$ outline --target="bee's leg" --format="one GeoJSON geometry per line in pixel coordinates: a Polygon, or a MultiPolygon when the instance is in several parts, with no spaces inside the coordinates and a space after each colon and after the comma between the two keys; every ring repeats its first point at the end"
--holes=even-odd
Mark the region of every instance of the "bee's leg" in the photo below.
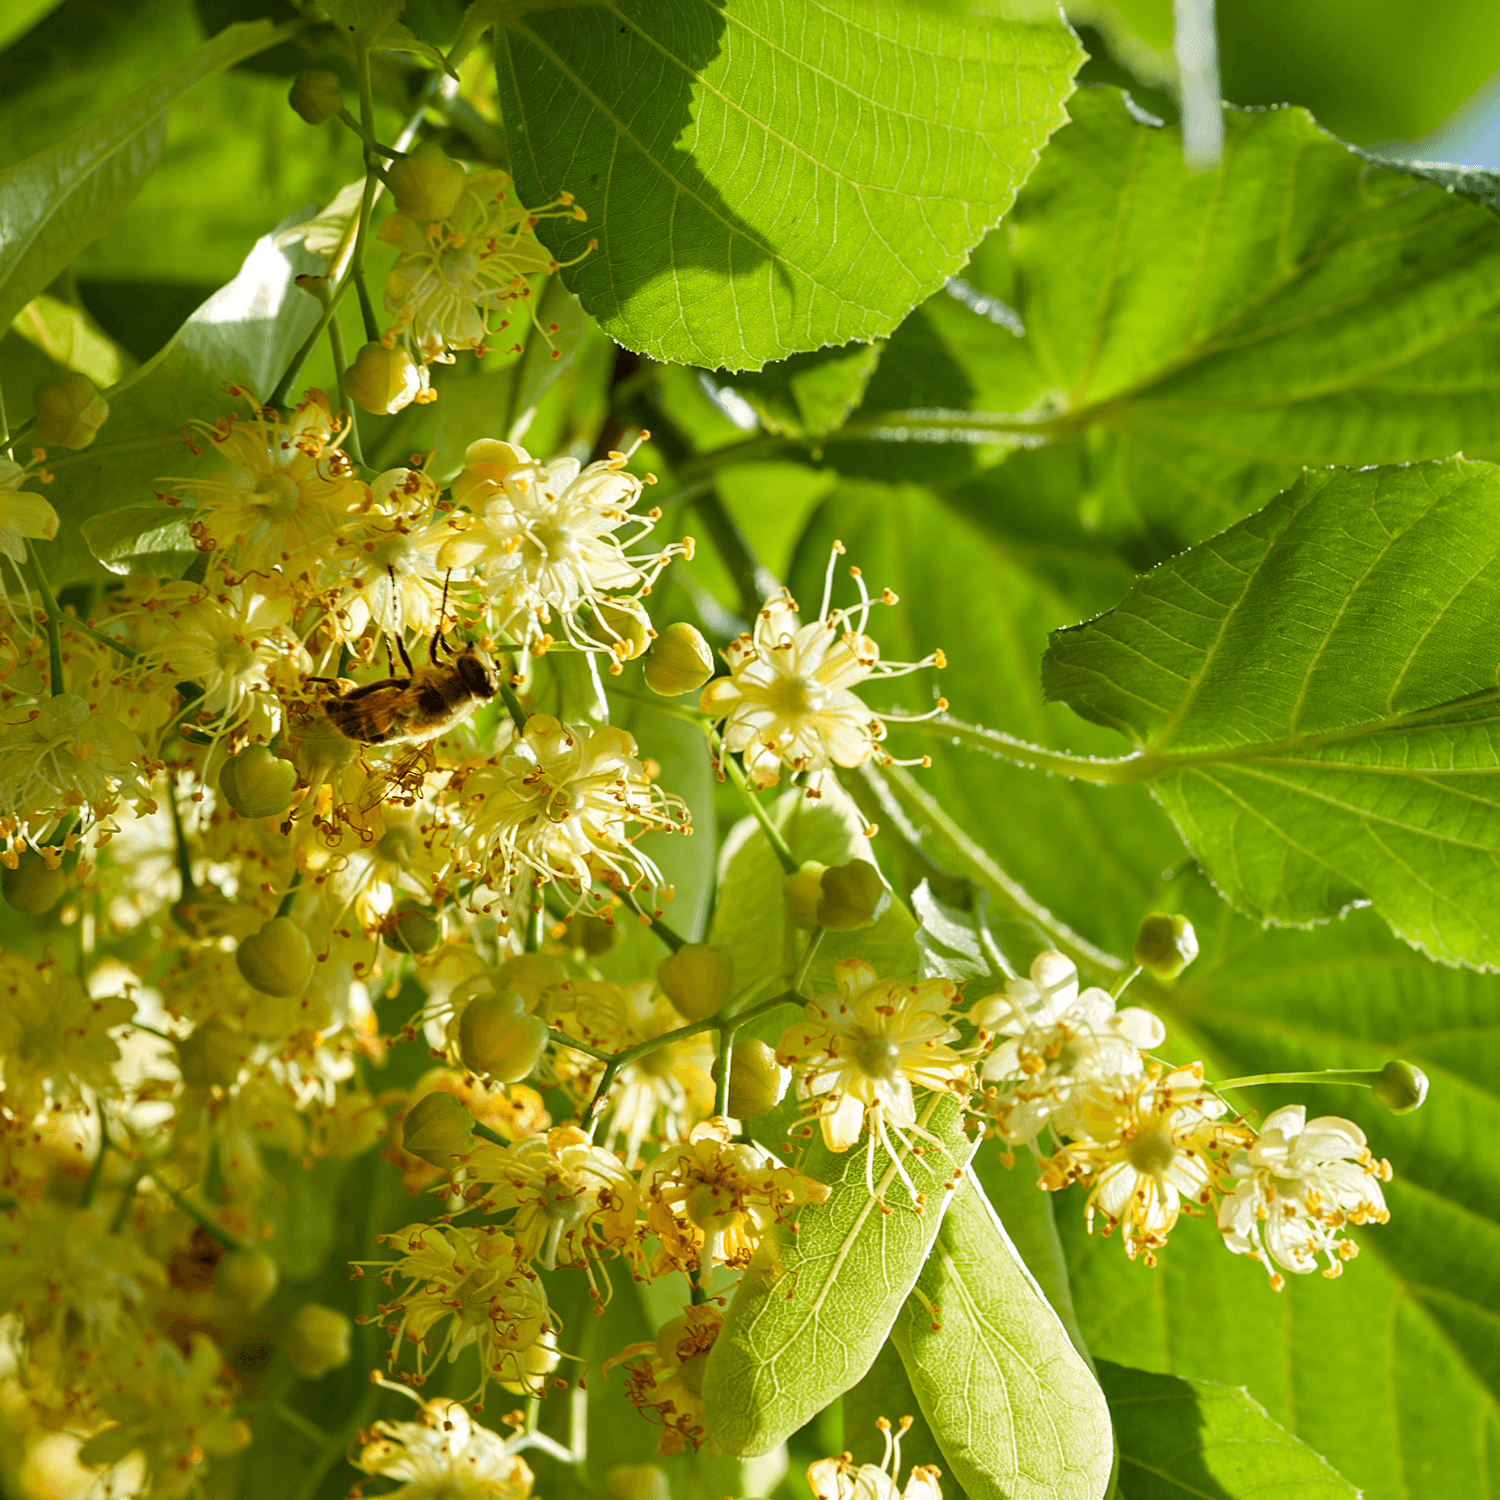
{"type": "Polygon", "coordinates": [[[451,569],[445,573],[444,587],[440,606],[437,627],[429,646],[429,656],[433,666],[438,664],[439,645],[451,655],[453,650],[447,645],[445,638],[446,613],[451,573],[451,569]]]}
{"type": "MultiPolygon", "coordinates": [[[[394,638],[396,646],[409,678],[414,675],[414,668],[401,634],[396,634],[394,638]]],[[[389,644],[391,637],[387,636],[387,648],[389,653],[389,644]]]]}

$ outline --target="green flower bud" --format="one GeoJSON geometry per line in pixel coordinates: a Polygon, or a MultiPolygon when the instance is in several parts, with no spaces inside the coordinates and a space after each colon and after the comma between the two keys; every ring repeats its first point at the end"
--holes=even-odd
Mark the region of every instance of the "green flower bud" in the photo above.
{"type": "Polygon", "coordinates": [[[1152,913],[1143,918],[1139,926],[1132,953],[1135,963],[1158,977],[1166,979],[1176,978],[1198,954],[1198,944],[1194,930],[1188,919],[1179,914],[1152,913]]]}
{"type": "Polygon", "coordinates": [[[435,142],[427,141],[417,146],[409,155],[393,162],[386,175],[398,212],[420,223],[445,218],[457,208],[468,174],[463,164],[452,159],[435,142]]]}
{"type": "Polygon", "coordinates": [[[108,403],[88,378],[81,374],[73,374],[59,381],[40,384],[34,392],[37,440],[46,447],[60,446],[75,450],[89,447],[109,415],[108,403]]]}
{"type": "Polygon", "coordinates": [[[185,1085],[194,1088],[219,1087],[229,1089],[236,1082],[251,1050],[250,1040],[217,1018],[210,1018],[197,1026],[191,1035],[175,1043],[180,1071],[185,1085]]]}
{"type": "Polygon", "coordinates": [[[140,1428],[116,1423],[105,1427],[88,1439],[78,1451],[78,1460],[87,1467],[100,1468],[116,1465],[136,1452],[140,1445],[140,1428]]]}
{"type": "Polygon", "coordinates": [[[572,940],[590,957],[599,957],[611,951],[620,942],[621,934],[618,924],[606,921],[597,916],[586,914],[575,918],[571,925],[572,940]]]}
{"type": "Polygon", "coordinates": [[[500,1381],[501,1387],[514,1394],[539,1394],[545,1387],[546,1380],[561,1362],[561,1355],[557,1348],[556,1337],[550,1328],[544,1328],[536,1341],[529,1346],[520,1357],[522,1379],[500,1381]]]}
{"type": "Polygon", "coordinates": [[[290,918],[274,917],[263,924],[259,930],[241,940],[236,951],[236,966],[247,983],[264,994],[284,998],[299,995],[311,980],[315,963],[312,945],[303,930],[290,918]]]}
{"type": "Polygon", "coordinates": [[[330,71],[321,69],[302,70],[295,77],[287,100],[296,114],[310,125],[320,125],[338,116],[345,105],[338,76],[330,71]]]}
{"type": "Polygon", "coordinates": [[[525,1002],[519,994],[507,991],[496,995],[485,995],[470,1001],[460,1016],[458,1026],[459,1055],[464,1065],[472,1072],[500,1082],[517,1082],[533,1072],[546,1045],[547,1029],[544,1022],[527,1012],[525,1002]]]}
{"type": "Polygon", "coordinates": [[[889,907],[891,898],[876,866],[867,861],[856,859],[823,871],[817,914],[818,923],[828,931],[839,932],[851,931],[874,925],[889,907]]]}
{"type": "Polygon", "coordinates": [[[41,855],[30,849],[21,851],[17,868],[0,867],[0,888],[5,900],[13,909],[34,916],[41,916],[53,908],[68,889],[69,877],[62,867],[49,868],[41,855]]]}
{"type": "Polygon", "coordinates": [[[401,411],[428,389],[428,380],[423,369],[413,361],[404,348],[388,348],[380,342],[367,342],[358,352],[353,362],[344,372],[345,393],[356,405],[373,414],[388,415],[401,411]]]}
{"type": "Polygon", "coordinates": [[[449,1171],[474,1149],[474,1120],[468,1109],[452,1095],[441,1089],[422,1096],[411,1108],[404,1118],[402,1144],[406,1151],[433,1166],[449,1171]]]}
{"type": "Polygon", "coordinates": [[[649,618],[641,606],[628,603],[613,603],[601,601],[594,606],[603,627],[600,637],[612,647],[615,657],[620,661],[635,659],[645,652],[654,635],[649,618]]]}
{"type": "Polygon", "coordinates": [[[489,987],[491,991],[512,991],[521,996],[529,1009],[535,1010],[543,993],[566,980],[567,971],[560,959],[554,956],[531,953],[517,955],[505,961],[495,972],[495,983],[489,987]]]}
{"type": "Polygon", "coordinates": [[[282,1349],[299,1375],[306,1379],[316,1379],[347,1363],[351,1354],[352,1322],[344,1313],[317,1303],[307,1303],[302,1306],[286,1327],[282,1340],[282,1349]]]}
{"type": "Polygon", "coordinates": [[[1374,1096],[1387,1108],[1398,1115],[1415,1111],[1424,1102],[1428,1089],[1428,1079],[1421,1070],[1403,1060],[1393,1060],[1386,1064],[1373,1088],[1374,1096]]]}
{"type": "Polygon", "coordinates": [[[215,1286],[219,1292],[241,1306],[246,1312],[254,1312],[266,1303],[274,1293],[279,1283],[279,1272],[275,1261],[261,1250],[231,1251],[220,1259],[215,1269],[215,1286]]]}
{"type": "Polygon", "coordinates": [[[241,817],[256,819],[282,816],[290,806],[297,779],[296,768],[288,761],[279,758],[266,745],[252,744],[225,761],[218,778],[219,789],[232,809],[241,817]]]}
{"type": "Polygon", "coordinates": [[[730,999],[732,980],[732,961],[726,952],[709,944],[686,944],[658,964],[657,981],[680,1014],[689,1021],[703,1019],[717,1013],[730,999]]]}
{"type": "Polygon", "coordinates": [[[711,650],[701,633],[689,623],[677,622],[666,627],[652,644],[644,663],[644,676],[648,687],[660,696],[674,697],[699,689],[714,675],[714,664],[711,650]]]}
{"type": "Polygon", "coordinates": [[[662,1469],[654,1465],[618,1465],[609,1470],[605,1482],[605,1500],[672,1500],[668,1477],[662,1469]]]}
{"type": "Polygon", "coordinates": [[[785,877],[782,889],[786,918],[796,927],[809,930],[819,925],[818,907],[822,896],[822,877],[827,867],[815,861],[810,861],[803,864],[799,870],[785,877]]]}
{"type": "Polygon", "coordinates": [[[414,902],[402,902],[384,924],[383,939],[385,946],[397,952],[412,954],[426,954],[435,950],[444,940],[445,928],[441,914],[414,902]]]}
{"type": "Polygon", "coordinates": [[[320,781],[347,769],[359,753],[360,745],[343,734],[322,715],[312,715],[305,719],[294,722],[287,735],[294,765],[309,782],[320,781]]]}
{"type": "MultiPolygon", "coordinates": [[[[728,1113],[736,1119],[751,1119],[767,1113],[779,1103],[786,1093],[791,1077],[790,1069],[777,1063],[774,1050],[762,1040],[742,1036],[733,1043],[728,1098],[728,1113]]],[[[712,1074],[716,1082],[722,1075],[723,1057],[713,1064],[712,1074]]]]}

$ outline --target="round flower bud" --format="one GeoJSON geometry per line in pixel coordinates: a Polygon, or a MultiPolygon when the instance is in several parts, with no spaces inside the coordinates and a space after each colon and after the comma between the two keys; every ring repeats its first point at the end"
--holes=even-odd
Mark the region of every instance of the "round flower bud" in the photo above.
{"type": "Polygon", "coordinates": [[[308,781],[321,781],[348,768],[359,753],[360,745],[343,734],[322,715],[314,715],[300,721],[294,721],[287,734],[294,765],[308,781]]]}
{"type": "Polygon", "coordinates": [[[341,87],[337,74],[323,69],[302,70],[295,77],[287,100],[296,114],[310,125],[320,125],[338,116],[344,106],[341,87]]]}
{"type": "Polygon", "coordinates": [[[710,945],[694,943],[684,945],[659,963],[657,970],[658,984],[684,1019],[692,1021],[715,1015],[730,999],[732,979],[732,961],[726,952],[710,945]]]}
{"type": "Polygon", "coordinates": [[[236,966],[246,982],[261,993],[284,998],[299,995],[311,980],[315,963],[312,945],[304,931],[290,918],[274,917],[263,924],[259,930],[241,940],[236,951],[236,966]]]}
{"type": "Polygon", "coordinates": [[[611,951],[620,941],[621,933],[618,925],[591,914],[587,914],[575,918],[571,926],[572,939],[589,957],[599,957],[611,951]]]}
{"type": "Polygon", "coordinates": [[[49,868],[42,856],[30,849],[21,852],[17,868],[0,867],[0,888],[5,900],[13,909],[34,916],[41,916],[53,908],[68,888],[70,878],[62,868],[49,868]]]}
{"type": "Polygon", "coordinates": [[[507,991],[474,999],[465,1008],[458,1022],[459,1055],[463,1063],[471,1072],[502,1082],[516,1082],[528,1076],[539,1062],[547,1040],[547,1029],[544,1022],[527,1012],[524,1000],[516,993],[507,991]]]}
{"type": "Polygon", "coordinates": [[[350,400],[363,409],[374,414],[389,415],[400,411],[412,403],[427,388],[428,380],[422,368],[414,362],[404,348],[388,348],[377,340],[362,346],[351,365],[344,372],[345,391],[350,400]]]}
{"type": "Polygon", "coordinates": [[[1166,979],[1176,978],[1198,954],[1198,944],[1192,924],[1181,914],[1152,913],[1143,918],[1139,926],[1132,953],[1135,963],[1158,977],[1166,979]]]}
{"type": "Polygon", "coordinates": [[[494,973],[494,982],[483,981],[482,988],[476,988],[475,992],[499,993],[508,990],[520,995],[530,1009],[536,1009],[543,993],[567,980],[567,971],[560,959],[554,956],[535,953],[515,955],[504,962],[494,973]]]}
{"type": "Polygon", "coordinates": [[[280,759],[266,745],[252,744],[225,761],[218,778],[219,788],[232,809],[241,817],[256,819],[281,816],[289,809],[297,778],[296,768],[288,761],[280,759]]]}
{"type": "Polygon", "coordinates": [[[316,1379],[347,1363],[351,1355],[352,1322],[344,1313],[317,1303],[306,1303],[293,1317],[283,1333],[282,1348],[297,1373],[305,1379],[316,1379]]]}
{"type": "Polygon", "coordinates": [[[546,1380],[561,1362],[555,1335],[550,1328],[544,1328],[537,1340],[529,1346],[521,1356],[522,1378],[517,1380],[501,1380],[502,1387],[513,1394],[540,1394],[545,1387],[546,1380]]]}
{"type": "Polygon", "coordinates": [[[819,925],[818,908],[822,893],[822,877],[827,867],[815,861],[810,861],[803,864],[799,870],[785,877],[782,888],[786,918],[797,928],[810,929],[819,925]]]}
{"type": "Polygon", "coordinates": [[[829,931],[838,932],[857,930],[875,924],[888,908],[891,898],[876,866],[867,861],[857,859],[827,869],[822,873],[820,898],[817,909],[817,923],[829,931]]]}
{"type": "Polygon", "coordinates": [[[671,1492],[667,1474],[656,1465],[618,1465],[609,1470],[605,1482],[605,1500],[671,1500],[671,1492]]]}
{"type": "Polygon", "coordinates": [[[185,1084],[193,1088],[219,1087],[229,1089],[236,1082],[251,1050],[250,1041],[221,1020],[212,1017],[199,1024],[191,1035],[175,1043],[180,1073],[185,1084]]]}
{"type": "Polygon", "coordinates": [[[603,628],[603,636],[607,644],[611,645],[617,660],[630,660],[641,656],[651,642],[653,634],[649,618],[641,606],[628,603],[613,603],[601,601],[594,606],[603,628]]]}
{"type": "MultiPolygon", "coordinates": [[[[728,1113],[736,1119],[750,1119],[765,1114],[777,1105],[785,1095],[791,1076],[790,1069],[777,1063],[774,1050],[764,1042],[752,1037],[740,1037],[733,1043],[728,1098],[728,1113]]],[[[712,1074],[716,1082],[722,1075],[723,1057],[713,1064],[712,1074]]]]}
{"type": "Polygon", "coordinates": [[[473,1150],[474,1120],[468,1109],[451,1094],[440,1089],[423,1096],[410,1108],[403,1122],[402,1144],[406,1151],[431,1165],[449,1171],[473,1150]]]}
{"type": "Polygon", "coordinates": [[[644,662],[644,676],[649,689],[662,696],[674,697],[699,689],[714,675],[714,665],[711,650],[701,633],[689,623],[678,622],[666,627],[652,644],[644,662]]]}
{"type": "Polygon", "coordinates": [[[384,924],[383,939],[385,946],[397,952],[412,954],[426,954],[435,950],[444,939],[445,931],[442,915],[429,908],[410,901],[400,904],[384,924]]]}
{"type": "Polygon", "coordinates": [[[220,1259],[215,1269],[215,1286],[219,1292],[241,1306],[246,1312],[254,1312],[266,1303],[274,1293],[279,1283],[279,1272],[275,1261],[261,1250],[231,1251],[220,1259]]]}
{"type": "Polygon", "coordinates": [[[1421,1070],[1404,1061],[1394,1060],[1386,1064],[1372,1090],[1380,1103],[1396,1114],[1405,1114],[1417,1109],[1424,1102],[1428,1089],[1428,1079],[1421,1070]]]}
{"type": "Polygon", "coordinates": [[[392,163],[386,177],[399,213],[415,221],[422,222],[446,218],[456,208],[465,187],[467,172],[463,164],[452,159],[435,142],[427,141],[417,146],[409,155],[392,163]]]}
{"type": "Polygon", "coordinates": [[[45,447],[61,446],[71,449],[82,449],[91,445],[109,413],[108,403],[88,378],[81,374],[73,374],[62,380],[39,385],[34,393],[36,439],[45,447]]]}

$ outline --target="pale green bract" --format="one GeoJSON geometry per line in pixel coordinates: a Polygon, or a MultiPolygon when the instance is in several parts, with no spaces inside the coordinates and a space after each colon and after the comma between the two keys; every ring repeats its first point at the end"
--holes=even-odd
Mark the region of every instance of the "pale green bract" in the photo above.
{"type": "Polygon", "coordinates": [[[1264,511],[1143,577],[1120,606],[1088,624],[1057,632],[1043,664],[1046,694],[1134,739],[1140,756],[1122,769],[1133,780],[1151,780],[1184,837],[1229,899],[1260,919],[1300,925],[1328,919],[1369,900],[1402,937],[1444,962],[1500,967],[1500,703],[1495,686],[1500,667],[1500,469],[1456,459],[1410,467],[1311,473],[1264,511]]]}
{"type": "Polygon", "coordinates": [[[497,72],[517,185],[525,202],[547,202],[565,189],[588,211],[588,223],[553,222],[538,231],[562,261],[579,255],[596,235],[600,246],[564,274],[585,307],[615,339],[658,359],[751,370],[799,351],[883,336],[963,263],[970,248],[1007,211],[1048,137],[1061,123],[1082,51],[1059,17],[1030,22],[960,18],[884,0],[655,0],[519,12],[496,32],[497,72]]]}

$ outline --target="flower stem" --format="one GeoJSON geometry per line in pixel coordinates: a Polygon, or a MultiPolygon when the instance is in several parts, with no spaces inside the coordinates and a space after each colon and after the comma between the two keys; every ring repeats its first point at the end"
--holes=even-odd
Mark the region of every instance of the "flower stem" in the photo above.
{"type": "Polygon", "coordinates": [[[1214,1084],[1213,1088],[1218,1091],[1264,1085],[1285,1084],[1327,1084],[1373,1088],[1382,1078],[1382,1070],[1331,1069],[1321,1070],[1249,1075],[1214,1084]]]}
{"type": "Polygon", "coordinates": [[[502,676],[500,683],[500,694],[517,732],[524,735],[527,721],[527,715],[514,689],[502,676]]]}
{"type": "Polygon", "coordinates": [[[155,1183],[178,1208],[228,1249],[234,1251],[245,1251],[250,1248],[247,1244],[223,1228],[206,1212],[195,1205],[181,1193],[172,1188],[158,1177],[152,1176],[155,1183]]]}
{"type": "Polygon", "coordinates": [[[380,329],[364,278],[364,255],[369,232],[371,214],[379,180],[376,171],[379,165],[370,144],[375,138],[373,98],[371,82],[370,49],[363,40],[356,45],[356,58],[360,104],[360,120],[365,146],[366,173],[357,232],[349,272],[359,297],[367,342],[377,342],[380,338],[380,329]]]}
{"type": "Polygon", "coordinates": [[[105,1156],[111,1145],[104,1103],[102,1099],[96,1099],[100,1133],[99,1146],[80,1196],[80,1207],[87,1208],[92,1205],[102,1174],[105,1156]]]}
{"type": "Polygon", "coordinates": [[[763,805],[750,787],[740,766],[724,748],[722,739],[716,730],[706,728],[711,750],[719,764],[739,791],[749,810],[759,823],[786,874],[795,874],[801,866],[780,831],[776,829],[763,805]]]}
{"type": "Polygon", "coordinates": [[[365,462],[361,447],[357,415],[346,394],[344,373],[347,364],[340,325],[336,315],[328,318],[327,329],[334,368],[337,401],[339,411],[348,414],[349,424],[346,442],[346,450],[353,461],[363,468],[365,462]]]}
{"type": "Polygon", "coordinates": [[[307,362],[335,315],[338,306],[350,284],[350,279],[347,275],[328,299],[316,324],[295,354],[267,403],[268,407],[286,408],[290,405],[291,393],[300,379],[307,362]]]}
{"type": "Polygon", "coordinates": [[[320,1448],[326,1446],[330,1441],[330,1435],[281,1401],[272,1401],[267,1409],[287,1425],[292,1427],[320,1448]]]}
{"type": "Polygon", "coordinates": [[[373,152],[392,160],[404,157],[406,153],[400,150],[384,146],[366,132],[359,122],[351,115],[347,108],[342,108],[336,117],[360,139],[368,152],[373,152]]]}
{"type": "Polygon", "coordinates": [[[60,612],[54,595],[30,539],[25,542],[28,567],[41,598],[45,616],[45,627],[49,650],[49,681],[51,696],[59,696],[66,692],[63,669],[60,632],[58,622],[60,612]]]}
{"type": "Polygon", "coordinates": [[[137,649],[119,641],[94,627],[66,613],[61,613],[59,619],[73,628],[110,647],[128,660],[134,660],[141,654],[137,649]]]}
{"type": "Polygon", "coordinates": [[[196,886],[191,870],[191,862],[175,791],[169,776],[166,794],[174,835],[175,856],[181,884],[180,901],[186,901],[196,893],[196,886]]]}
{"type": "Polygon", "coordinates": [[[289,916],[297,893],[301,885],[303,873],[299,867],[294,873],[279,903],[275,913],[276,918],[289,916]]]}
{"type": "Polygon", "coordinates": [[[627,889],[622,892],[624,900],[637,913],[656,936],[674,953],[685,945],[685,940],[672,927],[659,917],[646,912],[637,901],[633,891],[627,889]]]}

